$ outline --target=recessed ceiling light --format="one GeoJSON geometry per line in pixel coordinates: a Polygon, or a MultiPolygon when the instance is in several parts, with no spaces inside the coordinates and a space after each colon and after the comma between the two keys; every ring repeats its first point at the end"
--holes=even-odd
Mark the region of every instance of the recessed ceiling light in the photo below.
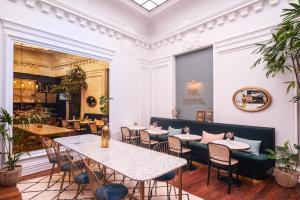
{"type": "Polygon", "coordinates": [[[157,5],[151,1],[148,1],[142,5],[143,7],[149,11],[150,11],[156,7],[157,7],[157,5]]]}

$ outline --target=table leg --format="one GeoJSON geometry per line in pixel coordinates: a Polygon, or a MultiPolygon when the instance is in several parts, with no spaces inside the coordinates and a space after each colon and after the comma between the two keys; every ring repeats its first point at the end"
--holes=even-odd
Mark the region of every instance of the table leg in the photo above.
{"type": "Polygon", "coordinates": [[[140,196],[140,200],[144,200],[145,199],[144,192],[145,188],[144,187],[144,183],[142,180],[140,183],[140,190],[139,188],[140,196]]]}
{"type": "Polygon", "coordinates": [[[179,200],[182,200],[182,168],[179,168],[179,200]]]}

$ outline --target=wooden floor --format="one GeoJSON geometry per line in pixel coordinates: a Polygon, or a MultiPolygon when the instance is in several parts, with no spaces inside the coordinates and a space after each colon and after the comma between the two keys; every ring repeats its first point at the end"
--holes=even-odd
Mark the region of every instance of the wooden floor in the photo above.
{"type": "MultiPolygon", "coordinates": [[[[242,180],[242,187],[233,187],[231,195],[227,195],[227,188],[224,184],[219,182],[216,177],[216,172],[212,170],[210,185],[208,186],[206,185],[207,171],[204,167],[193,171],[185,171],[183,174],[183,189],[188,192],[207,200],[270,200],[300,200],[300,185],[299,183],[295,189],[288,189],[278,186],[272,178],[264,182],[260,183],[255,183],[246,180],[242,180]]],[[[0,200],[20,200],[22,199],[18,190],[16,187],[11,187],[9,188],[0,188],[0,200]]],[[[24,180],[46,175],[50,172],[46,171],[35,174],[27,176],[22,178],[24,180]]],[[[177,180],[175,180],[175,185],[177,185],[177,180]]]]}

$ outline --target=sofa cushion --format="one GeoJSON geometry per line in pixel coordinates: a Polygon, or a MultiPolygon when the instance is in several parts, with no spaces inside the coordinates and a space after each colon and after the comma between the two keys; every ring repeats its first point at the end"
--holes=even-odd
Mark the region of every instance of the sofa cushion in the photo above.
{"type": "Polygon", "coordinates": [[[176,129],[170,126],[169,127],[168,129],[169,135],[175,135],[182,134],[182,129],[180,128],[181,129],[176,129]]]}
{"type": "Polygon", "coordinates": [[[212,134],[205,131],[203,131],[201,143],[204,144],[209,144],[207,143],[212,142],[216,140],[223,140],[224,138],[225,133],[224,135],[224,133],[218,134],[212,134]]]}
{"type": "Polygon", "coordinates": [[[249,140],[242,138],[238,137],[234,137],[234,140],[245,143],[250,145],[250,149],[249,150],[245,150],[248,152],[255,155],[259,155],[259,151],[260,147],[262,141],[258,140],[249,140]]]}
{"type": "Polygon", "coordinates": [[[251,160],[261,161],[268,160],[268,158],[266,154],[262,154],[256,155],[248,152],[238,151],[233,151],[232,156],[233,157],[237,159],[241,158],[245,158],[251,160]]]}

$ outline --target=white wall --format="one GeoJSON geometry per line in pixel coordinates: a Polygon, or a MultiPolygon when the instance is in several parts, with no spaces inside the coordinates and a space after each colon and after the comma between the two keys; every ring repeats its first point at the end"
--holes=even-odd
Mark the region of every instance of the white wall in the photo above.
{"type": "MultiPolygon", "coordinates": [[[[251,54],[255,48],[253,44],[264,41],[270,38],[270,34],[273,26],[280,23],[280,18],[281,10],[287,7],[288,2],[283,0],[279,1],[274,0],[254,1],[250,0],[236,6],[230,6],[224,9],[224,13],[213,13],[216,1],[203,2],[205,8],[201,8],[200,2],[188,7],[188,3],[183,3],[182,12],[179,11],[180,7],[177,8],[179,12],[166,13],[164,20],[160,20],[154,25],[163,33],[169,30],[177,30],[167,34],[158,34],[154,37],[151,52],[154,57],[153,60],[161,60],[161,58],[171,57],[169,60],[160,62],[160,68],[155,64],[149,64],[151,76],[152,98],[152,104],[151,115],[156,116],[171,117],[171,108],[175,106],[174,83],[174,62],[171,58],[179,54],[191,51],[211,45],[214,47],[214,121],[226,123],[272,127],[276,128],[276,144],[279,145],[288,139],[293,143],[298,143],[296,105],[290,102],[291,96],[286,96],[286,86],[284,82],[291,79],[291,75],[285,75],[267,79],[263,70],[263,64],[252,70],[251,67],[259,56],[251,54]],[[232,102],[232,96],[238,89],[246,86],[256,86],[264,88],[269,91],[273,99],[271,106],[266,110],[255,113],[250,113],[241,111],[235,108],[232,102]],[[202,15],[199,14],[200,18],[191,19],[197,9],[201,10],[205,9],[211,15],[201,20],[202,15]],[[191,22],[185,26],[181,26],[190,16],[191,22]],[[176,24],[172,21],[168,23],[172,19],[176,19],[176,24]]],[[[230,1],[217,1],[221,4],[216,6],[216,10],[227,5],[230,1]]]]}

